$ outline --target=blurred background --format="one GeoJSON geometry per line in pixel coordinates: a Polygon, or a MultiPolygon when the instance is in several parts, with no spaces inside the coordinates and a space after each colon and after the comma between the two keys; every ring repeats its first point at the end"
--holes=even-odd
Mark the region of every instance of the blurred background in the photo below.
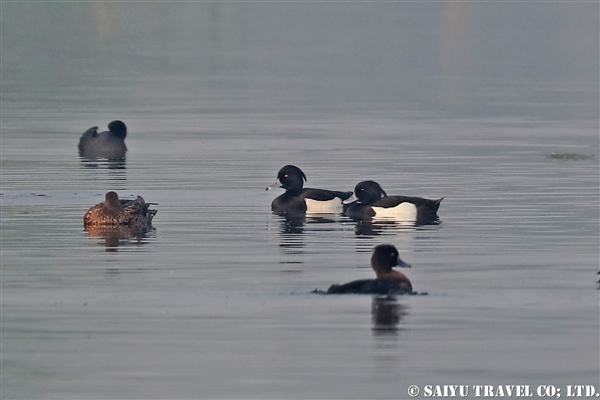
{"type": "Polygon", "coordinates": [[[404,117],[519,117],[549,119],[598,119],[598,3],[591,2],[230,2],[2,2],[2,87],[5,122],[28,107],[28,102],[45,99],[49,110],[74,108],[95,113],[109,108],[134,107],[141,113],[183,107],[194,113],[218,113],[254,112],[266,109],[289,112],[390,111],[404,117]]]}

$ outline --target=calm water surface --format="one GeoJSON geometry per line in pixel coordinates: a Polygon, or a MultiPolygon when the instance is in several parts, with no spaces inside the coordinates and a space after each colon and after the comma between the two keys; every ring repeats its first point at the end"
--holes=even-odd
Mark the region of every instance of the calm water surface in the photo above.
{"type": "MultiPolygon", "coordinates": [[[[595,382],[598,371],[598,295],[594,281],[598,266],[598,168],[596,160],[556,160],[545,156],[553,151],[598,154],[592,144],[593,128],[507,122],[396,121],[363,116],[361,121],[370,127],[370,137],[349,137],[341,146],[336,139],[361,118],[329,115],[327,122],[289,121],[288,130],[307,130],[308,137],[285,138],[269,130],[242,138],[234,131],[192,139],[184,132],[171,132],[167,140],[160,130],[145,126],[143,142],[132,128],[128,160],[121,170],[79,161],[75,148],[77,135],[56,132],[41,152],[30,138],[4,137],[5,146],[21,150],[3,156],[3,305],[4,393],[9,397],[105,398],[286,397],[351,398],[402,397],[410,384],[527,384],[595,382]],[[344,217],[312,218],[294,226],[268,211],[274,193],[264,191],[284,162],[302,164],[312,185],[349,190],[358,180],[374,177],[390,192],[443,197],[440,226],[413,228],[382,225],[365,232],[344,217]],[[140,195],[159,204],[153,233],[106,247],[105,239],[87,236],[82,227],[82,214],[112,188],[124,196],[140,195]],[[313,289],[373,275],[368,266],[370,248],[382,242],[394,243],[413,268],[407,272],[416,290],[430,293],[426,296],[405,296],[390,301],[366,296],[321,296],[308,293],[313,289]],[[408,132],[402,146],[385,145],[394,129],[408,132]],[[440,129],[448,131],[450,139],[433,141],[440,129]],[[480,131],[494,132],[494,139],[478,140],[480,131]],[[579,133],[564,140],[558,135],[565,130],[579,133]],[[318,142],[309,136],[319,131],[318,142]]],[[[203,121],[206,128],[221,121],[203,121]]]]}
{"type": "MultiPolygon", "coordinates": [[[[305,46],[314,36],[292,23],[299,40],[269,38],[278,51],[270,52],[259,23],[215,29],[221,47],[205,49],[220,68],[196,75],[190,41],[173,48],[174,39],[196,32],[181,3],[165,20],[181,20],[182,32],[152,36],[168,42],[148,54],[143,40],[137,53],[128,44],[141,38],[107,34],[98,61],[113,50],[125,58],[119,63],[72,70],[72,78],[63,77],[65,61],[49,58],[46,65],[55,79],[43,80],[29,48],[11,47],[9,35],[3,90],[1,223],[2,227],[2,398],[115,398],[406,398],[409,385],[531,385],[552,384],[566,391],[565,385],[599,384],[599,310],[597,276],[599,265],[599,192],[597,86],[556,80],[543,85],[530,77],[505,76],[491,83],[506,90],[472,98],[479,82],[457,92],[462,104],[444,107],[448,86],[428,87],[428,77],[443,80],[439,73],[408,64],[404,72],[424,85],[423,97],[415,98],[410,88],[386,86],[386,61],[375,71],[374,88],[364,91],[370,79],[358,58],[348,74],[334,75],[349,59],[350,45],[335,35],[315,50],[305,46]],[[360,180],[376,179],[388,193],[444,199],[439,212],[441,225],[414,228],[388,224],[363,227],[342,216],[308,217],[301,222],[270,214],[270,201],[282,191],[265,191],[282,165],[298,164],[308,176],[308,186],[350,191],[360,180]],[[417,291],[429,294],[385,299],[359,295],[326,296],[309,293],[331,284],[371,277],[370,250],[379,243],[393,243],[413,268],[405,271],[417,291]],[[158,203],[153,231],[142,237],[112,241],[83,231],[83,214],[109,191],[158,203]],[[129,125],[127,160],[120,163],[79,159],[76,147],[80,134],[91,125],[104,125],[119,117],[129,125]],[[585,159],[554,159],[551,153],[585,154],[585,159]],[[282,42],[289,44],[289,58],[280,58],[282,42]],[[562,94],[561,101],[545,101],[547,93],[562,94]],[[292,60],[320,60],[298,66],[292,60]]],[[[372,33],[354,34],[365,39],[356,46],[382,56],[391,49],[371,47],[372,33]]],[[[3,12],[26,21],[32,10],[11,3],[3,12]]],[[[224,20],[241,18],[241,8],[211,9],[224,20]]],[[[412,8],[404,10],[415,18],[444,10],[412,8]]],[[[317,31],[330,19],[347,29],[336,17],[321,11],[317,31]]],[[[74,25],[84,37],[69,45],[81,52],[86,40],[84,26],[74,25]]],[[[388,5],[359,18],[384,18],[390,10],[388,5]]],[[[140,5],[123,3],[121,11],[130,16],[140,5]]],[[[284,17],[297,12],[279,4],[274,10],[284,17]]],[[[265,20],[255,8],[250,21],[265,20]]],[[[25,34],[23,44],[39,43],[25,34]]],[[[309,18],[314,9],[301,7],[309,18]]],[[[561,8],[547,15],[565,15],[561,8]]],[[[95,4],[96,17],[105,9],[95,4]]]]}

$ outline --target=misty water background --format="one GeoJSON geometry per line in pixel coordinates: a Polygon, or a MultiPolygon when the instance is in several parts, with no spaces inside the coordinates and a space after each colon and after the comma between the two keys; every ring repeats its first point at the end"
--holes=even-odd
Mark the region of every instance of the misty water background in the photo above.
{"type": "Polygon", "coordinates": [[[599,384],[599,308],[597,284],[599,264],[599,4],[591,2],[1,2],[1,163],[1,395],[5,399],[264,398],[406,398],[409,385],[490,384],[556,385],[599,384]],[[339,215],[290,222],[270,213],[270,201],[282,191],[265,192],[285,163],[304,169],[308,186],[350,191],[359,180],[376,179],[388,193],[443,199],[438,226],[411,228],[387,223],[365,227],[339,215]],[[368,264],[372,247],[381,243],[393,243],[413,268],[405,271],[416,290],[429,295],[384,299],[367,296],[323,296],[310,293],[313,289],[373,276],[368,264]],[[111,241],[84,232],[82,216],[109,191],[158,203],[154,230],[143,237],[111,241]],[[97,124],[102,130],[115,118],[128,124],[126,162],[80,160],[76,147],[81,132],[97,124]],[[551,154],[577,154],[559,159],[551,154]]]}

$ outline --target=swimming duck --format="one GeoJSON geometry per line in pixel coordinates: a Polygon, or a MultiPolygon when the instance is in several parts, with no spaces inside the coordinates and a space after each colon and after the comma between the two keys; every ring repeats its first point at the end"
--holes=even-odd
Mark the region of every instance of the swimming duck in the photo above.
{"type": "Polygon", "coordinates": [[[84,228],[93,225],[101,225],[128,226],[137,230],[148,230],[152,228],[152,219],[158,210],[150,210],[149,206],[157,203],[146,203],[140,195],[134,200],[120,200],[116,192],[111,191],[105,194],[105,201],[90,208],[86,213],[84,217],[84,228]]]}
{"type": "Polygon", "coordinates": [[[357,220],[368,220],[382,218],[388,218],[397,220],[413,222],[417,225],[431,224],[439,222],[437,211],[443,198],[433,200],[415,197],[397,196],[388,196],[378,183],[373,181],[364,181],[357,184],[355,188],[352,196],[344,201],[345,204],[350,204],[346,211],[346,215],[350,218],[357,220]]]}
{"type": "Polygon", "coordinates": [[[95,157],[110,158],[123,158],[127,150],[124,140],[127,134],[127,127],[122,121],[116,120],[108,123],[108,131],[98,132],[98,127],[89,128],[81,137],[78,146],[80,156],[95,158],[95,157]]]}
{"type": "Polygon", "coordinates": [[[271,208],[273,212],[281,214],[290,213],[337,213],[343,211],[343,201],[351,196],[353,192],[347,192],[319,189],[303,188],[304,181],[306,181],[306,177],[303,171],[299,168],[293,165],[286,165],[279,170],[276,183],[266,188],[266,190],[271,190],[277,187],[286,189],[285,193],[279,196],[272,201],[271,208]]]}
{"type": "Polygon", "coordinates": [[[408,278],[402,273],[391,268],[395,266],[411,268],[411,266],[400,259],[399,254],[395,246],[388,244],[383,244],[375,247],[371,259],[371,265],[376,275],[376,279],[366,279],[353,281],[345,284],[340,285],[334,284],[326,292],[330,294],[344,294],[348,293],[367,294],[385,294],[383,295],[413,293],[412,285],[408,278]]]}

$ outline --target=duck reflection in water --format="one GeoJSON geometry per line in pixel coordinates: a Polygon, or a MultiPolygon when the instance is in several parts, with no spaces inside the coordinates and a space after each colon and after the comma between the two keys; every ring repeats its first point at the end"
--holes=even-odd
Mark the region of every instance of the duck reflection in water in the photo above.
{"type": "Polygon", "coordinates": [[[416,230],[415,224],[411,222],[407,222],[390,220],[359,220],[355,222],[355,232],[356,236],[376,236],[384,234],[392,234],[400,232],[411,232],[416,230]]]}
{"type": "Polygon", "coordinates": [[[372,301],[371,313],[372,315],[373,330],[379,332],[386,332],[395,331],[398,329],[398,325],[404,316],[408,314],[407,307],[399,303],[398,302],[396,296],[384,296],[386,297],[375,296],[372,301]]]}
{"type": "Polygon", "coordinates": [[[80,156],[79,158],[81,163],[84,168],[93,169],[107,169],[115,172],[117,180],[125,180],[124,171],[126,168],[126,158],[96,158],[92,157],[80,156]]]}
{"type": "Polygon", "coordinates": [[[292,214],[284,214],[279,216],[280,222],[280,232],[283,234],[302,234],[304,231],[304,225],[306,222],[306,215],[303,213],[296,213],[292,214]]]}
{"type": "Polygon", "coordinates": [[[301,213],[287,213],[279,216],[281,224],[281,233],[290,234],[303,234],[306,225],[315,224],[333,224],[337,222],[333,215],[314,214],[316,215],[301,213]]]}
{"type": "Polygon", "coordinates": [[[304,237],[305,230],[311,231],[310,225],[316,230],[337,229],[336,220],[329,216],[325,216],[321,214],[313,216],[302,213],[287,213],[273,217],[278,219],[280,224],[279,247],[287,254],[302,254],[302,250],[305,246],[304,237]],[[331,229],[324,226],[331,225],[331,229]]]}
{"type": "Polygon", "coordinates": [[[139,245],[147,243],[147,239],[154,228],[141,230],[126,226],[89,225],[84,229],[89,236],[104,239],[104,243],[107,252],[115,252],[119,246],[132,244],[139,245]]]}

